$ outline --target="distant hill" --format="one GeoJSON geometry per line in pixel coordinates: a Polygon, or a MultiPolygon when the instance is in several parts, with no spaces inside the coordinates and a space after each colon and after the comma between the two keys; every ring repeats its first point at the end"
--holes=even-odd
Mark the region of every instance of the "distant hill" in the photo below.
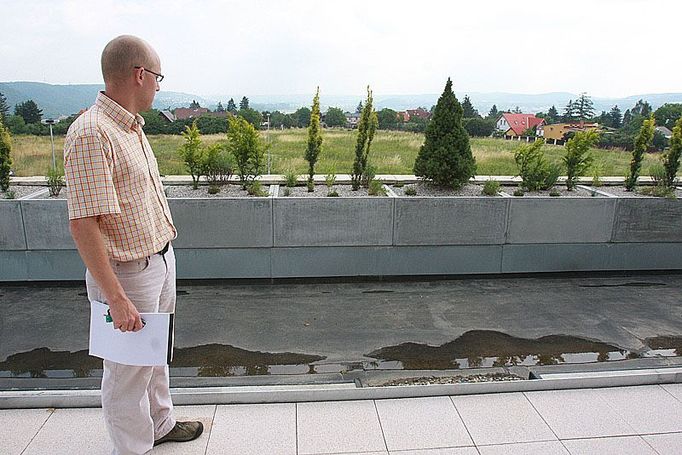
{"type": "MultiPolygon", "coordinates": [[[[11,107],[18,103],[32,99],[43,109],[44,117],[55,117],[72,114],[92,105],[98,91],[103,89],[103,85],[92,84],[86,85],[56,85],[33,82],[0,82],[0,92],[6,96],[11,107]]],[[[500,111],[511,110],[518,106],[523,112],[534,113],[548,110],[553,104],[561,114],[569,100],[578,98],[577,94],[562,92],[539,94],[488,93],[472,92],[468,94],[473,104],[483,116],[487,113],[494,103],[500,111]]],[[[238,104],[243,95],[212,95],[202,96],[180,92],[160,91],[155,98],[154,107],[160,109],[174,108],[188,105],[194,99],[203,106],[214,109],[219,101],[225,106],[231,97],[238,104]]],[[[292,112],[303,106],[311,106],[313,94],[283,95],[257,95],[251,96],[247,94],[251,107],[260,110],[279,110],[285,112],[292,112]]],[[[613,105],[618,105],[622,112],[632,107],[640,98],[648,101],[654,109],[666,103],[682,103],[682,93],[635,95],[623,98],[592,98],[597,115],[602,110],[609,111],[613,105]]],[[[428,109],[437,102],[439,94],[409,94],[407,95],[375,95],[375,104],[378,110],[385,107],[397,110],[404,110],[421,106],[428,109]]],[[[326,96],[321,96],[321,106],[323,111],[332,106],[353,112],[363,98],[359,96],[333,95],[326,96]]],[[[466,93],[458,92],[457,97],[462,100],[466,93]]]]}
{"type": "MultiPolygon", "coordinates": [[[[46,118],[72,114],[89,107],[93,104],[98,92],[104,89],[103,85],[96,84],[78,85],[56,85],[32,82],[0,82],[0,93],[4,94],[11,109],[17,104],[30,99],[36,102],[43,111],[43,117],[46,118]]],[[[173,108],[188,105],[194,99],[204,106],[211,103],[207,100],[195,95],[176,92],[160,91],[155,98],[154,107],[161,109],[173,108]]]]}

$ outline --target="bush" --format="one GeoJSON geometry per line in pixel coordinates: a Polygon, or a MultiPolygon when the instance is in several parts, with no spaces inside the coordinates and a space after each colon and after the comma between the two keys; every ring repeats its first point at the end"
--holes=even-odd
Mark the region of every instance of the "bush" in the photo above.
{"type": "Polygon", "coordinates": [[[593,131],[582,131],[578,132],[566,143],[565,148],[566,152],[562,160],[566,166],[567,175],[566,184],[568,190],[572,191],[575,187],[578,181],[578,177],[583,175],[591,165],[593,158],[589,153],[589,149],[598,142],[599,137],[599,133],[593,131]]]}
{"type": "Polygon", "coordinates": [[[10,184],[10,174],[12,162],[11,157],[11,138],[9,133],[3,124],[1,119],[0,122],[0,191],[7,191],[10,184]]]}
{"type": "Polygon", "coordinates": [[[553,188],[549,193],[549,196],[553,197],[557,197],[561,196],[561,194],[559,190],[553,188]]]}
{"type": "Polygon", "coordinates": [[[193,189],[198,189],[198,183],[201,176],[204,164],[204,150],[201,145],[200,132],[195,121],[181,134],[185,138],[185,142],[179,150],[179,153],[186,165],[187,169],[191,176],[193,189]]]}
{"type": "Polygon", "coordinates": [[[16,194],[15,192],[11,190],[7,190],[5,193],[5,198],[8,199],[14,199],[16,198],[16,194]]]}
{"type": "Polygon", "coordinates": [[[626,190],[631,191],[635,188],[640,173],[642,160],[644,154],[651,146],[653,139],[655,127],[653,113],[649,119],[644,120],[636,138],[628,175],[625,181],[625,186],[626,190]]]}
{"type": "Polygon", "coordinates": [[[425,140],[417,155],[414,166],[414,174],[430,180],[437,185],[458,188],[464,184],[475,174],[476,166],[469,142],[469,138],[462,124],[463,111],[452,90],[452,81],[448,78],[444,91],[437,103],[433,116],[426,129],[425,140]]]}
{"type": "Polygon", "coordinates": [[[518,197],[520,197],[524,196],[525,193],[524,192],[521,188],[517,188],[513,193],[513,196],[518,197]]]}
{"type": "Polygon", "coordinates": [[[253,181],[249,182],[246,186],[246,190],[248,194],[254,196],[263,197],[268,196],[268,194],[263,188],[261,182],[256,180],[257,181],[253,181]]]}
{"type": "Polygon", "coordinates": [[[290,196],[291,192],[291,189],[289,187],[285,187],[283,191],[283,196],[287,197],[290,196]]]}
{"type": "Polygon", "coordinates": [[[595,187],[600,187],[604,184],[603,183],[601,179],[603,171],[601,163],[593,166],[592,181],[592,186],[595,187]]]}
{"type": "Polygon", "coordinates": [[[514,157],[522,182],[521,186],[529,191],[545,190],[551,188],[556,182],[561,171],[558,166],[549,164],[546,160],[542,148],[544,144],[544,139],[536,139],[534,143],[521,145],[515,152],[514,157]]]}
{"type": "Polygon", "coordinates": [[[382,182],[379,180],[371,180],[368,187],[368,195],[373,196],[384,196],[387,194],[386,191],[383,186],[382,182]]]}
{"type": "Polygon", "coordinates": [[[496,119],[470,118],[464,118],[462,122],[464,128],[469,136],[474,137],[488,137],[492,135],[495,130],[496,126],[496,119]]]}
{"type": "Polygon", "coordinates": [[[337,191],[335,190],[331,190],[327,192],[327,197],[339,197],[339,195],[337,191]]]}
{"type": "Polygon", "coordinates": [[[242,186],[246,189],[248,183],[253,181],[261,174],[264,167],[264,156],[266,148],[255,128],[244,119],[240,117],[228,117],[229,129],[227,134],[228,144],[228,149],[234,158],[236,167],[242,186]]]}
{"type": "Polygon", "coordinates": [[[290,188],[295,187],[297,183],[298,177],[294,170],[287,170],[285,174],[285,185],[290,188]]]}
{"type": "Polygon", "coordinates": [[[364,181],[368,184],[370,180],[367,177],[367,171],[369,153],[375,132],[378,126],[378,119],[377,114],[373,109],[373,99],[371,90],[368,85],[367,90],[367,98],[363,107],[358,125],[358,130],[356,142],[355,155],[351,173],[352,188],[355,192],[360,186],[364,181]]]}
{"type": "Polygon", "coordinates": [[[500,188],[500,182],[493,180],[489,180],[485,182],[482,193],[488,196],[495,196],[497,195],[500,188]]]}
{"type": "Polygon", "coordinates": [[[415,188],[413,187],[409,187],[405,189],[404,194],[407,196],[416,196],[417,194],[417,192],[415,188]]]}
{"type": "Polygon", "coordinates": [[[314,188],[315,186],[314,181],[310,180],[308,180],[306,184],[307,190],[309,192],[314,192],[314,188]]]}
{"type": "Polygon", "coordinates": [[[216,184],[211,183],[210,182],[207,190],[208,194],[216,194],[220,192],[220,186],[216,184]]]}
{"type": "Polygon", "coordinates": [[[234,165],[232,156],[225,152],[224,147],[220,144],[213,144],[204,152],[201,172],[206,178],[210,186],[217,187],[228,184],[234,172],[234,165]]]}
{"type": "Polygon", "coordinates": [[[664,153],[662,158],[665,171],[665,185],[668,187],[673,187],[676,181],[676,177],[680,163],[680,158],[682,154],[682,116],[677,120],[673,130],[673,135],[672,135],[670,148],[664,153]]]}
{"type": "Polygon", "coordinates": [[[333,170],[330,173],[325,176],[325,184],[328,188],[330,190],[335,183],[337,178],[336,175],[333,170]]]}
{"type": "Polygon", "coordinates": [[[64,175],[63,170],[50,168],[47,173],[47,182],[49,189],[49,193],[51,197],[57,197],[61,191],[62,188],[65,187],[64,175]]]}

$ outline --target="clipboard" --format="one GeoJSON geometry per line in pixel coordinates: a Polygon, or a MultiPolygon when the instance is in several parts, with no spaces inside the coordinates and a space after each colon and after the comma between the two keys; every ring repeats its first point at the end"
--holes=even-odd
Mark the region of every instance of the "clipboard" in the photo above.
{"type": "Polygon", "coordinates": [[[169,364],[172,360],[174,336],[174,313],[139,313],[146,324],[142,329],[136,332],[122,332],[114,328],[109,312],[109,305],[98,301],[91,301],[90,333],[89,340],[89,355],[127,365],[140,366],[163,366],[169,364]]]}

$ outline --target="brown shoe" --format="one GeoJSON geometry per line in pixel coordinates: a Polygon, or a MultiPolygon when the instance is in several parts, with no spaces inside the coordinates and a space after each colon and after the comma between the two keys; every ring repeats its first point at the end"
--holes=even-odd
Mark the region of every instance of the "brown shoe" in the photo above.
{"type": "Polygon", "coordinates": [[[170,432],[154,442],[154,446],[168,442],[184,442],[191,441],[198,438],[203,433],[203,424],[199,421],[194,421],[182,422],[178,421],[170,432]]]}

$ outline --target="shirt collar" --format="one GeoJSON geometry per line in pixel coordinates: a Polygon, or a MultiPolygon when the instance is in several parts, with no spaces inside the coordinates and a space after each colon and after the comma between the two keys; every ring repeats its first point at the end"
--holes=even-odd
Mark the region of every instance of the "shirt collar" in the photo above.
{"type": "Polygon", "coordinates": [[[102,90],[98,94],[95,105],[102,109],[104,113],[117,123],[121,127],[128,131],[134,130],[137,124],[141,127],[145,125],[144,118],[138,114],[133,114],[128,111],[106,95],[102,90]]]}

